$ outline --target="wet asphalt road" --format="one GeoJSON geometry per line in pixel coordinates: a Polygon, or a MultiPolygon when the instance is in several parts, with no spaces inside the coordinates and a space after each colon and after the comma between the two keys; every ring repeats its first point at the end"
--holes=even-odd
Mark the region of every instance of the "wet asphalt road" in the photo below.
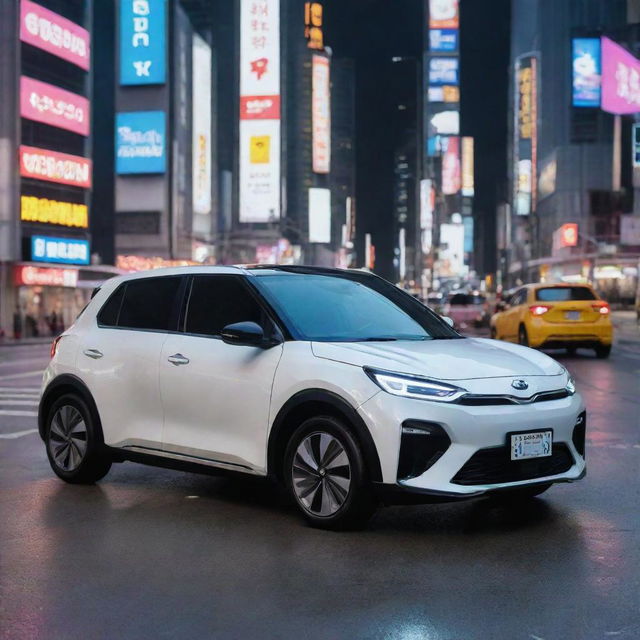
{"type": "Polygon", "coordinates": [[[86,487],[65,485],[52,474],[35,428],[35,395],[47,356],[47,346],[0,347],[0,639],[314,638],[385,638],[402,640],[543,639],[581,640],[595,638],[638,640],[640,632],[640,336],[629,334],[616,345],[609,361],[597,360],[587,351],[572,358],[557,356],[574,374],[588,405],[588,477],[580,483],[554,486],[544,497],[517,508],[503,508],[482,499],[453,505],[381,508],[364,532],[334,533],[311,529],[302,522],[278,490],[264,481],[220,479],[127,464],[115,465],[102,483],[86,487]]]}

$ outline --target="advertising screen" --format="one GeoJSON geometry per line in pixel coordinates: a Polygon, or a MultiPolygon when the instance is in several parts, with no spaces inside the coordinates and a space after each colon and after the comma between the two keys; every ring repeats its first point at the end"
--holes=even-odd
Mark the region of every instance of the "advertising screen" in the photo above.
{"type": "Polygon", "coordinates": [[[115,136],[116,154],[116,174],[147,174],[164,173],[166,166],[165,135],[166,137],[165,113],[161,111],[142,111],[140,112],[126,112],[116,114],[116,132],[115,136]]]}
{"type": "Polygon", "coordinates": [[[470,197],[474,196],[474,138],[466,136],[462,138],[462,186],[461,191],[463,196],[470,197]]]}
{"type": "Polygon", "coordinates": [[[89,101],[84,97],[49,84],[22,75],[20,82],[20,115],[25,118],[74,132],[84,136],[89,136],[90,118],[89,101]]]}
{"type": "Polygon", "coordinates": [[[429,27],[432,29],[457,29],[459,26],[458,0],[429,0],[429,27]]]}
{"type": "Polygon", "coordinates": [[[65,18],[29,0],[20,0],[20,40],[74,64],[87,71],[90,66],[90,37],[87,30],[65,18]]]}
{"type": "Polygon", "coordinates": [[[455,52],[458,48],[458,29],[430,29],[429,33],[430,49],[433,52],[455,52]]]}
{"type": "Polygon", "coordinates": [[[166,70],[166,0],[120,0],[120,22],[119,39],[120,61],[120,85],[130,85],[161,84],[165,82],[166,70]]]}
{"type": "Polygon", "coordinates": [[[211,95],[211,84],[212,60],[211,47],[198,35],[194,33],[192,54],[193,66],[193,110],[192,117],[193,121],[192,138],[192,185],[193,209],[195,213],[204,214],[210,214],[212,206],[211,192],[212,188],[211,181],[211,130],[212,126],[211,115],[212,104],[211,95]]]}
{"type": "Polygon", "coordinates": [[[442,161],[442,193],[445,195],[455,195],[460,191],[461,185],[460,141],[459,136],[452,136],[447,139],[446,150],[444,150],[442,161]]]}
{"type": "Polygon", "coordinates": [[[90,254],[89,243],[87,240],[42,236],[31,236],[31,260],[52,263],[74,264],[83,265],[89,264],[90,260],[90,254]]]}
{"type": "Polygon", "coordinates": [[[74,288],[77,286],[79,273],[77,269],[16,265],[14,269],[14,281],[16,285],[69,287],[74,288]]]}
{"type": "Polygon", "coordinates": [[[458,72],[459,62],[458,58],[444,57],[432,57],[429,62],[429,84],[434,86],[441,85],[459,85],[458,72]]]}
{"type": "Polygon", "coordinates": [[[527,55],[519,58],[516,66],[515,121],[514,152],[514,176],[516,211],[516,215],[528,215],[535,209],[537,194],[537,141],[538,137],[537,128],[538,109],[537,72],[537,60],[535,56],[527,55]]]}
{"type": "Polygon", "coordinates": [[[327,243],[331,242],[331,193],[329,189],[323,188],[310,188],[309,191],[308,215],[309,243],[327,243]]]}
{"type": "Polygon", "coordinates": [[[640,61],[624,48],[606,37],[601,37],[602,70],[602,84],[601,107],[604,111],[615,114],[632,114],[640,112],[640,61]]]}
{"type": "Polygon", "coordinates": [[[430,126],[429,131],[430,136],[441,135],[439,136],[450,135],[459,135],[459,112],[457,109],[443,108],[432,115],[429,122],[430,126]]]}
{"type": "Polygon", "coordinates": [[[279,27],[280,13],[279,0],[240,0],[240,115],[239,222],[267,222],[280,218],[280,33],[279,27]]]}
{"type": "Polygon", "coordinates": [[[330,100],[330,72],[329,59],[319,55],[313,55],[312,60],[312,166],[314,173],[329,173],[330,169],[331,145],[330,100]]]}
{"type": "Polygon", "coordinates": [[[579,107],[600,107],[601,82],[601,69],[600,38],[573,38],[572,43],[572,105],[579,107]]]}
{"type": "Polygon", "coordinates": [[[20,220],[27,222],[33,222],[58,225],[70,227],[88,228],[88,207],[84,204],[72,203],[31,196],[22,195],[20,199],[20,220]]]}
{"type": "Polygon", "coordinates": [[[20,145],[20,176],[30,178],[85,188],[90,188],[92,183],[92,165],[91,160],[83,157],[28,146],[20,145]]]}

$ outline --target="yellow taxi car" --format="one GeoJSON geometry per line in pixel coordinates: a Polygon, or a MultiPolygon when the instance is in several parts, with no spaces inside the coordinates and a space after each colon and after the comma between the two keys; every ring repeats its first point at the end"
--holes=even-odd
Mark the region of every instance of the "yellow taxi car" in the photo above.
{"type": "Polygon", "coordinates": [[[521,287],[515,291],[507,301],[500,303],[490,321],[491,337],[536,348],[566,348],[569,353],[574,353],[577,348],[594,348],[598,358],[607,358],[610,354],[613,335],[609,304],[597,295],[593,288],[586,284],[529,284],[521,287]]]}

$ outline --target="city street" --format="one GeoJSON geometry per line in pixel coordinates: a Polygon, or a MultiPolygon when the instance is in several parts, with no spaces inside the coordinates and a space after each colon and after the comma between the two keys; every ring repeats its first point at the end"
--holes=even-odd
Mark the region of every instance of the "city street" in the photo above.
{"type": "Polygon", "coordinates": [[[255,479],[219,479],[125,463],[114,466],[108,476],[96,486],[68,486],[52,474],[36,426],[37,396],[41,373],[48,360],[48,345],[0,346],[0,639],[132,638],[371,638],[449,640],[495,639],[536,640],[636,639],[640,637],[640,517],[640,335],[629,313],[608,360],[597,360],[591,351],[579,351],[575,357],[555,354],[574,376],[588,406],[588,477],[579,483],[558,485],[522,507],[502,507],[483,499],[465,503],[381,508],[363,532],[336,533],[308,528],[275,486],[255,479]]]}

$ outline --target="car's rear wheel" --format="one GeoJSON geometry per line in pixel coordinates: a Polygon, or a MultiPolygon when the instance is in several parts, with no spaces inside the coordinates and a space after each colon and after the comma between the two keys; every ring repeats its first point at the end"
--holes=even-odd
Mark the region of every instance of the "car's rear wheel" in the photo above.
{"type": "Polygon", "coordinates": [[[576,355],[576,352],[577,350],[575,346],[567,346],[566,349],[567,355],[571,356],[572,357],[576,355]]]}
{"type": "Polygon", "coordinates": [[[552,485],[552,483],[547,483],[543,484],[539,484],[496,492],[490,495],[490,498],[495,501],[505,503],[513,503],[533,498],[547,491],[552,485]]]}
{"type": "Polygon", "coordinates": [[[524,325],[520,325],[518,333],[518,343],[523,346],[529,346],[529,342],[528,335],[526,328],[524,325]]]}
{"type": "Polygon", "coordinates": [[[54,401],[48,412],[45,435],[46,449],[50,464],[54,472],[65,481],[76,484],[91,484],[103,478],[108,472],[111,466],[111,460],[102,450],[102,442],[99,429],[88,406],[79,396],[67,394],[54,401]]]}
{"type": "Polygon", "coordinates": [[[609,357],[611,350],[611,346],[609,345],[605,346],[603,345],[595,348],[596,357],[601,359],[605,359],[609,357]]]}
{"type": "Polygon", "coordinates": [[[376,508],[376,502],[373,495],[359,444],[347,427],[339,420],[330,415],[306,419],[295,431],[289,440],[284,459],[284,476],[294,501],[300,511],[313,526],[330,529],[352,529],[364,526],[376,508]]]}
{"type": "Polygon", "coordinates": [[[490,331],[490,335],[491,339],[497,339],[497,332],[495,327],[491,327],[490,331]]]}

